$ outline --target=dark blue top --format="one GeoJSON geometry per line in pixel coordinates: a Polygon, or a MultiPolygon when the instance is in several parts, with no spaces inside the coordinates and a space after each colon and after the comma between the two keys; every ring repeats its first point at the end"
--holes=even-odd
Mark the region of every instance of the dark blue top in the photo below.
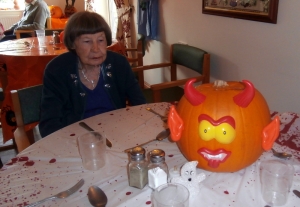
{"type": "Polygon", "coordinates": [[[88,88],[83,84],[82,84],[87,95],[86,104],[83,117],[84,119],[87,118],[103,113],[110,111],[115,110],[115,108],[112,103],[109,97],[104,88],[104,82],[103,77],[101,74],[98,82],[96,86],[92,91],[88,88]]]}

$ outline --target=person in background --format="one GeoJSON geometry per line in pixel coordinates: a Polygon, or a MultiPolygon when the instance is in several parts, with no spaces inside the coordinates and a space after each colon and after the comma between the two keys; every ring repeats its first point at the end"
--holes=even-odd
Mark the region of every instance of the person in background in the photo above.
{"type": "MultiPolygon", "coordinates": [[[[43,0],[25,0],[25,2],[26,6],[24,11],[23,16],[20,21],[19,21],[13,25],[8,30],[4,31],[4,35],[5,35],[0,41],[1,42],[16,39],[16,35],[14,33],[15,30],[44,30],[45,28],[47,18],[50,17],[50,12],[48,7],[45,1],[43,0]]],[[[32,36],[28,33],[21,33],[21,38],[30,37],[32,36]]]]}
{"type": "Polygon", "coordinates": [[[113,110],[126,107],[126,100],[132,105],[146,104],[146,102],[138,83],[125,56],[106,49],[112,42],[112,37],[110,28],[102,16],[96,13],[84,11],[73,14],[68,21],[64,31],[64,43],[69,51],[58,56],[49,62],[45,69],[43,81],[43,88],[41,104],[41,116],[39,127],[42,138],[53,132],[73,123],[92,116],[113,110]]]}

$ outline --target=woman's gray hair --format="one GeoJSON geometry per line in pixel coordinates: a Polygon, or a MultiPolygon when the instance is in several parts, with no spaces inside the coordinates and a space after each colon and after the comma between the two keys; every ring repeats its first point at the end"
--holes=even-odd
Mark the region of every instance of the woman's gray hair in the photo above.
{"type": "Polygon", "coordinates": [[[112,41],[112,36],[110,27],[102,16],[93,12],[83,11],[81,12],[77,12],[75,13],[70,17],[64,30],[64,43],[68,50],[72,52],[75,52],[74,46],[74,42],[76,38],[84,34],[94,34],[100,32],[104,32],[106,37],[107,42],[107,46],[111,45],[112,41]]]}

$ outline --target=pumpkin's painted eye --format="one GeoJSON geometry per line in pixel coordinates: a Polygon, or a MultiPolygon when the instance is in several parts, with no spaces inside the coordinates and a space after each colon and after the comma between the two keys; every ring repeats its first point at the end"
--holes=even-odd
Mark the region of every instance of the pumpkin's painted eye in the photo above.
{"type": "Polygon", "coordinates": [[[205,141],[210,141],[210,140],[215,138],[217,141],[223,144],[227,144],[231,143],[234,139],[236,135],[236,131],[235,130],[231,125],[227,123],[223,123],[217,126],[212,125],[209,121],[204,120],[199,123],[199,136],[205,141]]]}
{"type": "Polygon", "coordinates": [[[216,127],[216,137],[217,141],[224,144],[228,144],[232,142],[234,139],[236,135],[236,132],[232,126],[226,123],[224,123],[216,127]]]}
{"type": "Polygon", "coordinates": [[[209,122],[205,120],[204,120],[200,122],[199,127],[199,134],[201,138],[205,141],[208,141],[214,138],[215,138],[215,126],[214,126],[209,122]]]}

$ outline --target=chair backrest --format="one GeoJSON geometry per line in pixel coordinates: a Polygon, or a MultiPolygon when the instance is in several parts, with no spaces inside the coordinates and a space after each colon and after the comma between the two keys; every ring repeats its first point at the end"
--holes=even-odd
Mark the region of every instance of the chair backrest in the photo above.
{"type": "Polygon", "coordinates": [[[207,52],[198,48],[192,46],[181,44],[173,44],[172,46],[171,61],[172,63],[182,65],[195,71],[202,74],[203,72],[203,65],[204,55],[209,53],[207,53],[207,52]]]}
{"type": "Polygon", "coordinates": [[[42,92],[43,85],[38,85],[20,89],[11,91],[11,95],[16,119],[17,128],[14,133],[15,141],[19,152],[27,147],[34,142],[33,133],[28,134],[25,130],[25,125],[36,122],[40,121],[40,107],[42,92]]]}

